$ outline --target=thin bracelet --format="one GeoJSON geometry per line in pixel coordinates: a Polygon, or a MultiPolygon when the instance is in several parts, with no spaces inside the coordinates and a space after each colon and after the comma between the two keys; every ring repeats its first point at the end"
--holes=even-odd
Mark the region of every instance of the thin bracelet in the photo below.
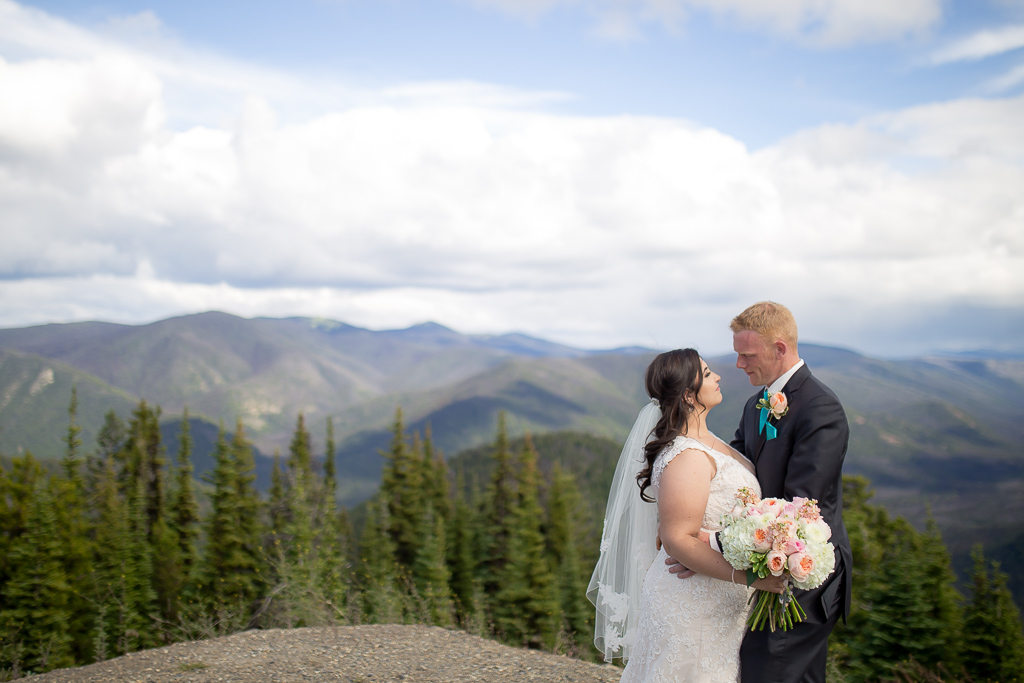
{"type": "Polygon", "coordinates": [[[735,583],[735,568],[733,568],[732,571],[731,579],[731,583],[735,583]]]}

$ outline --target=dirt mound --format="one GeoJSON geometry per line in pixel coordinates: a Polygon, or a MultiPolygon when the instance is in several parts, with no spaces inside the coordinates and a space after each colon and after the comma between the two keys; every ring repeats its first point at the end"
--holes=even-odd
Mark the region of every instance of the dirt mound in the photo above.
{"type": "Polygon", "coordinates": [[[77,668],[53,671],[24,679],[34,683],[55,682],[78,683],[137,682],[286,683],[315,681],[437,683],[453,681],[501,682],[514,681],[565,682],[618,682],[622,670],[537,651],[513,648],[461,632],[434,627],[398,625],[367,625],[283,630],[255,630],[211,640],[179,643],[77,668]]]}

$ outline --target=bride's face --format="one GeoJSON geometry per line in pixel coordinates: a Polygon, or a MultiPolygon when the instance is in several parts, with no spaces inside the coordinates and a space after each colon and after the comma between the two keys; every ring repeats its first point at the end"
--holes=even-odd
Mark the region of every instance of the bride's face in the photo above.
{"type": "Polygon", "coordinates": [[[701,372],[703,375],[703,384],[698,395],[699,400],[708,410],[722,402],[723,398],[719,385],[720,376],[712,371],[702,359],[701,362],[701,372]]]}

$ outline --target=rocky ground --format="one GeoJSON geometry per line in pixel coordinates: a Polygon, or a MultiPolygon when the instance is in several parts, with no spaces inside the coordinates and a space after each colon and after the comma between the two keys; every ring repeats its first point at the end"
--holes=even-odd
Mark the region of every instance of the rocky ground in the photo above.
{"type": "Polygon", "coordinates": [[[355,683],[405,682],[409,683],[538,681],[543,683],[619,681],[621,670],[612,666],[593,664],[539,651],[513,648],[461,632],[434,627],[399,625],[369,625],[283,630],[255,630],[211,640],[187,642],[136,653],[79,668],[59,670],[22,679],[34,683],[178,682],[185,683],[285,683],[316,681],[337,681],[355,683]]]}

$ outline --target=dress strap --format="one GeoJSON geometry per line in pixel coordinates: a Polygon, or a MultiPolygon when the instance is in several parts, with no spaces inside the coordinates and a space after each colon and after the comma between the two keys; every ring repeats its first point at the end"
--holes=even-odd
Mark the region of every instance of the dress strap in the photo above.
{"type": "Polygon", "coordinates": [[[706,453],[714,459],[716,464],[723,455],[719,452],[696,439],[680,435],[675,438],[660,454],[654,465],[651,480],[653,486],[659,486],[661,476],[666,466],[680,453],[685,450],[692,449],[700,450],[706,453]]]}

